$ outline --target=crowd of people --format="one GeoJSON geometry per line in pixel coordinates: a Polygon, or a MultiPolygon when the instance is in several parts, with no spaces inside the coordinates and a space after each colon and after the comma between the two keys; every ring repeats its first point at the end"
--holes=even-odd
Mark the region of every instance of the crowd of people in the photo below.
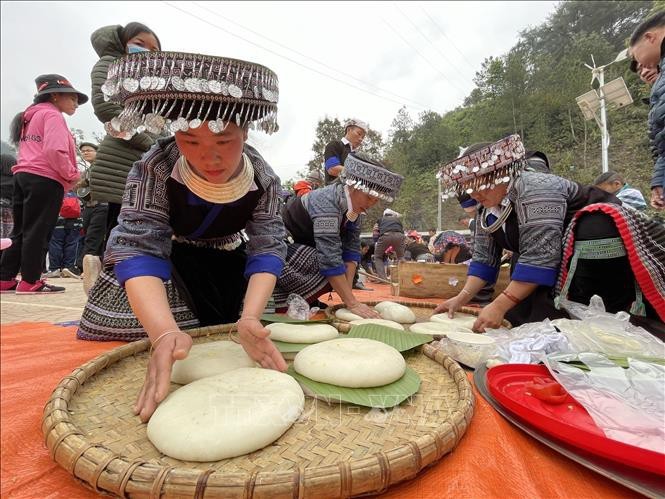
{"type": "MultiPolygon", "coordinates": [[[[438,176],[446,197],[455,197],[464,213],[457,223],[469,236],[453,230],[421,236],[415,229],[406,230],[400,213],[386,207],[376,224],[372,241],[360,241],[362,218],[376,203],[390,203],[398,196],[403,178],[360,151],[369,126],[358,118],[347,121],[343,137],[326,145],[322,172],[313,171],[286,196],[278,176],[259,151],[247,143],[249,129],[272,133],[277,130],[278,78],[266,66],[231,58],[163,50],[157,34],[141,23],[99,28],[90,38],[99,58],[92,70],[91,106],[107,132],[100,144],[75,143],[62,114],[72,115],[90,99],[59,74],[37,76],[35,100],[11,123],[11,141],[19,147],[16,164],[3,156],[2,233],[11,232],[12,245],[1,253],[0,291],[28,294],[63,292],[63,288],[49,284],[41,274],[85,276],[88,298],[77,333],[80,339],[132,341],[149,337],[153,347],[144,385],[134,410],[146,421],[167,393],[172,363],[186,356],[193,342],[187,329],[236,321],[241,345],[262,367],[284,370],[287,365],[259,320],[271,298],[277,311],[285,311],[292,293],[315,305],[323,294],[335,290],[352,313],[370,319],[378,313],[357,299],[353,290],[364,287],[357,277],[359,267],[385,281],[387,259],[468,264],[468,276],[461,293],[439,305],[437,312],[453,313],[481,295],[485,304],[474,327],[479,333],[508,319],[515,325],[567,315],[558,302],[562,297],[587,304],[592,295],[601,295],[609,312],[624,310],[651,320],[665,320],[665,227],[642,213],[646,200],[615,171],[601,176],[589,187],[552,174],[546,154],[527,150],[518,135],[472,145],[440,169],[438,176]],[[500,265],[510,260],[512,277],[506,289],[490,302],[486,290],[494,285],[500,265]],[[83,176],[77,165],[79,154],[88,166],[83,176]],[[14,176],[4,189],[7,168],[14,176]],[[44,269],[46,247],[50,266],[44,269]]],[[[655,158],[650,204],[654,209],[665,209],[665,82],[651,74],[665,54],[665,13],[642,22],[629,42],[631,53],[642,78],[653,83],[649,121],[655,158]]]]}

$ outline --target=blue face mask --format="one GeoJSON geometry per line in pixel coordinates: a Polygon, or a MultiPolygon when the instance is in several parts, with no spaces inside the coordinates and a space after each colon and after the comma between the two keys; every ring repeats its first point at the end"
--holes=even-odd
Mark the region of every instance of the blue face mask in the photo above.
{"type": "Polygon", "coordinates": [[[128,44],[127,47],[127,53],[130,54],[144,52],[148,51],[150,50],[146,48],[141,46],[132,44],[128,44]]]}

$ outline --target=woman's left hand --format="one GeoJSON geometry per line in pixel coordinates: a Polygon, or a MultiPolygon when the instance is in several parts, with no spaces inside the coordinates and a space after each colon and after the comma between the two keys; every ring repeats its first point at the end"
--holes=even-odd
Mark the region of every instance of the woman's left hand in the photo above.
{"type": "Polygon", "coordinates": [[[238,322],[239,341],[246,352],[253,360],[259,363],[262,367],[272,369],[283,372],[287,370],[287,365],[282,355],[269,338],[270,332],[261,323],[258,319],[245,319],[238,322]]]}
{"type": "Polygon", "coordinates": [[[495,303],[491,303],[482,309],[472,328],[476,332],[484,333],[487,328],[500,328],[504,318],[505,312],[498,307],[495,303]]]}

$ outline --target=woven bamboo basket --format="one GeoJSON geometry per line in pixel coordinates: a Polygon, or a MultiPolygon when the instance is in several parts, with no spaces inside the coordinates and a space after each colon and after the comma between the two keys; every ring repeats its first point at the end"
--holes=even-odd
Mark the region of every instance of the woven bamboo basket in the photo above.
{"type": "MultiPolygon", "coordinates": [[[[146,427],[131,410],[143,381],[148,358],[148,340],[142,340],[112,350],[86,363],[61,380],[44,408],[42,430],[52,458],[86,486],[100,493],[132,498],[163,497],[194,498],[338,498],[380,493],[397,483],[415,477],[421,470],[435,463],[454,448],[465,433],[473,414],[474,400],[470,384],[462,368],[442,352],[428,345],[406,356],[407,364],[419,373],[422,381],[420,391],[410,400],[391,410],[369,409],[347,404],[330,405],[307,397],[303,417],[272,445],[248,455],[207,463],[184,462],[164,456],[147,440],[146,427]]],[[[197,343],[229,339],[232,326],[224,325],[189,331],[197,343]]]]}
{"type": "MultiPolygon", "coordinates": [[[[391,300],[392,302],[401,304],[410,308],[416,316],[416,322],[428,322],[434,310],[438,305],[438,303],[428,302],[411,302],[407,301],[391,300]]],[[[351,327],[348,321],[343,321],[335,316],[336,310],[346,307],[343,303],[338,305],[330,306],[325,309],[326,318],[332,319],[332,325],[336,327],[340,332],[348,333],[351,327]]],[[[471,315],[478,316],[481,310],[473,307],[460,307],[457,312],[471,315]]],[[[381,302],[375,301],[362,302],[369,306],[374,306],[381,302]]],[[[504,319],[502,325],[507,328],[513,327],[510,322],[504,319]]]]}

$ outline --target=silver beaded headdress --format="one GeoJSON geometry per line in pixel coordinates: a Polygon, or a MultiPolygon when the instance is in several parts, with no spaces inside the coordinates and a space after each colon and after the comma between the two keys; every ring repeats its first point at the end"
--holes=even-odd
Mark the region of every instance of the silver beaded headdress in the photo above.
{"type": "Polygon", "coordinates": [[[128,139],[138,132],[148,131],[157,134],[166,130],[173,133],[199,127],[204,121],[212,132],[220,133],[229,122],[235,122],[239,127],[249,123],[250,128],[261,130],[269,134],[279,129],[276,120],[278,96],[278,79],[275,73],[266,67],[251,62],[221,57],[179,52],[140,52],[126,55],[110,65],[106,81],[101,88],[106,100],[123,104],[124,108],[120,115],[105,124],[106,132],[115,137],[128,139]]]}
{"type": "Polygon", "coordinates": [[[525,149],[519,135],[515,134],[507,137],[495,143],[469,154],[460,157],[441,167],[437,175],[442,184],[443,192],[442,196],[445,200],[465,193],[469,194],[475,191],[480,191],[494,187],[502,183],[507,183],[526,166],[525,149]]]}
{"type": "Polygon", "coordinates": [[[350,153],[345,160],[343,170],[340,176],[343,183],[368,194],[373,197],[384,200],[388,202],[392,202],[396,196],[402,184],[403,177],[386,169],[384,166],[379,163],[353,153],[350,153]]]}

